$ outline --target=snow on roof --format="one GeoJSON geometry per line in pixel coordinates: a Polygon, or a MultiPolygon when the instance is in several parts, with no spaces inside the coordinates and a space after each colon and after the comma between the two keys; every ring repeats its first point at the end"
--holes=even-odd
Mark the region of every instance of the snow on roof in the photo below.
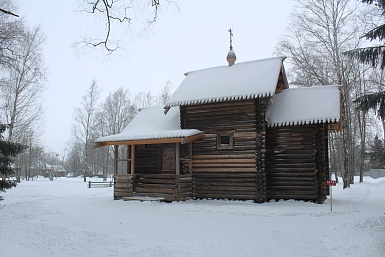
{"type": "Polygon", "coordinates": [[[186,77],[166,104],[165,108],[170,107],[223,101],[230,100],[247,99],[273,95],[276,88],[283,61],[286,57],[276,57],[235,64],[232,67],[224,66],[200,70],[186,73],[186,77]]]}
{"type": "Polygon", "coordinates": [[[337,86],[316,86],[318,87],[296,88],[286,89],[275,95],[273,101],[269,106],[266,118],[270,126],[281,126],[292,125],[309,124],[327,122],[338,122],[340,118],[340,106],[339,91],[337,86]]]}
{"type": "Polygon", "coordinates": [[[135,118],[126,126],[121,133],[103,137],[97,139],[94,143],[112,142],[127,141],[146,140],[157,139],[180,138],[191,136],[201,133],[201,131],[194,129],[180,129],[180,117],[179,108],[172,108],[165,116],[163,106],[157,106],[155,107],[143,108],[135,118]]]}

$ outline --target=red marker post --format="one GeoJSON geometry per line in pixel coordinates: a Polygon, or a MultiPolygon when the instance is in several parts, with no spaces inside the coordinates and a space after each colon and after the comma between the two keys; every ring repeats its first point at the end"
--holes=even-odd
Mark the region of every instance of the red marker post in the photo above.
{"type": "Polygon", "coordinates": [[[336,186],[336,180],[326,180],[326,186],[329,186],[330,190],[330,206],[332,212],[332,187],[335,186],[336,186]]]}

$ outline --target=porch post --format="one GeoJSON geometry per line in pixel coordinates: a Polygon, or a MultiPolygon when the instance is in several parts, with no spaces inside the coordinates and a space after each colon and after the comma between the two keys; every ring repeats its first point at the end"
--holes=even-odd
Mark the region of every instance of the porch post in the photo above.
{"type": "Polygon", "coordinates": [[[176,175],[180,175],[180,156],[179,147],[179,143],[174,144],[176,145],[176,155],[175,153],[176,159],[176,175]]]}
{"type": "Polygon", "coordinates": [[[117,162],[118,158],[118,145],[114,145],[114,174],[118,174],[118,160],[117,162]]]}
{"type": "Polygon", "coordinates": [[[135,146],[133,143],[131,146],[131,170],[130,168],[131,175],[134,175],[135,173],[135,146]]]}
{"type": "Polygon", "coordinates": [[[190,142],[189,145],[189,173],[192,174],[192,160],[193,156],[192,152],[193,148],[192,146],[192,142],[190,142]]]}
{"type": "Polygon", "coordinates": [[[130,167],[130,145],[127,145],[127,156],[126,169],[126,173],[129,174],[130,172],[129,173],[130,167]]]}

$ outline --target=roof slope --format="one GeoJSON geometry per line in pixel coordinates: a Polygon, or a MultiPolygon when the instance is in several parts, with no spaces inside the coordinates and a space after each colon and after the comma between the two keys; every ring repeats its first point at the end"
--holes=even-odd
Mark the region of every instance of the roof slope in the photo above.
{"type": "Polygon", "coordinates": [[[338,122],[340,118],[340,104],[339,91],[337,86],[316,86],[318,87],[297,88],[287,89],[275,95],[273,101],[269,106],[266,118],[270,126],[279,126],[294,125],[333,122],[338,122]]]}
{"type": "MultiPolygon", "coordinates": [[[[102,143],[119,144],[119,142],[151,140],[169,139],[176,138],[181,139],[203,133],[201,131],[194,129],[180,129],[180,119],[179,108],[171,108],[167,115],[164,114],[164,110],[162,106],[157,106],[155,107],[143,108],[139,113],[127,126],[120,134],[112,135],[99,138],[94,142],[99,146],[106,145],[102,143]]],[[[166,142],[167,140],[162,141],[166,142]]]]}
{"type": "Polygon", "coordinates": [[[235,64],[232,67],[224,66],[195,71],[186,73],[186,77],[166,104],[165,108],[177,106],[216,102],[230,100],[247,99],[273,95],[276,88],[283,61],[286,57],[276,57],[235,64]]]}

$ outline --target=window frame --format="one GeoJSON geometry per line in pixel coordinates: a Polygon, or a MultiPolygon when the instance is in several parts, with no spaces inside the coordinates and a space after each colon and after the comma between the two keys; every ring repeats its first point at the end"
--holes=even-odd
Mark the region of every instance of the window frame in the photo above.
{"type": "Polygon", "coordinates": [[[223,150],[221,149],[234,149],[234,131],[225,131],[221,132],[217,132],[217,149],[223,150]],[[229,144],[222,144],[222,138],[224,137],[228,137],[229,139],[229,144]]]}

